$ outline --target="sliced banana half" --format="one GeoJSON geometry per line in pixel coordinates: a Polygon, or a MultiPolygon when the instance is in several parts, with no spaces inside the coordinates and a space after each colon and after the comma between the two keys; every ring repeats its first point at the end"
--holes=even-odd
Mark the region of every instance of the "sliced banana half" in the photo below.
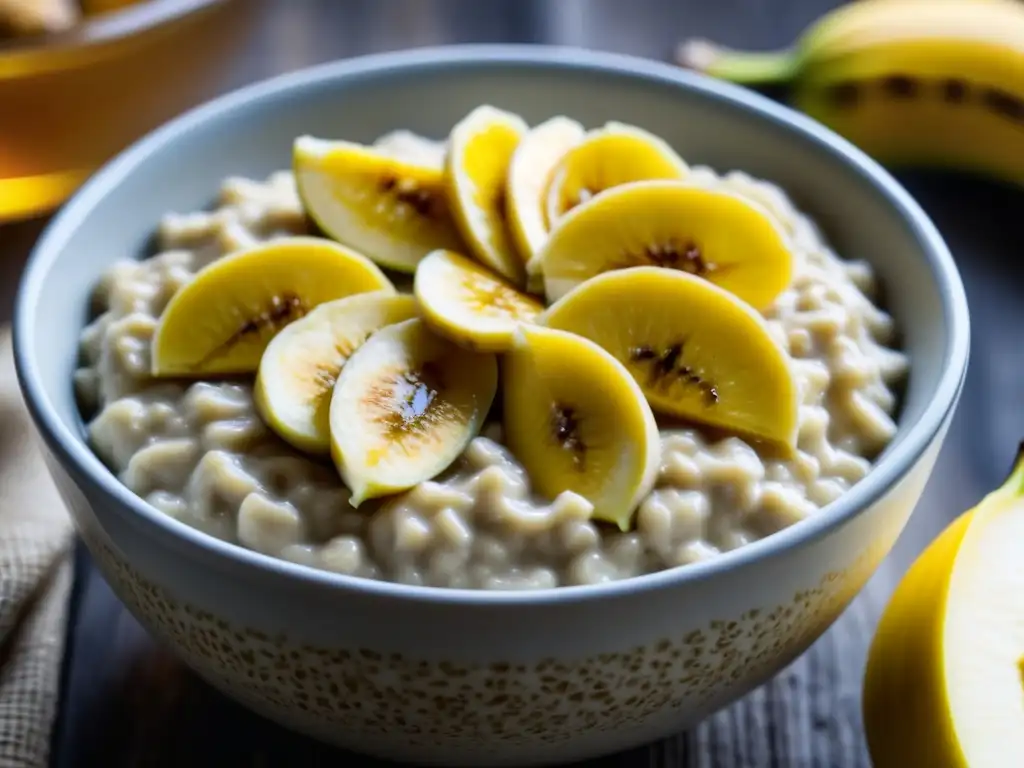
{"type": "Polygon", "coordinates": [[[423,318],[435,331],[468,348],[482,351],[503,352],[510,348],[515,330],[521,323],[534,321],[545,309],[541,303],[529,295],[519,291],[509,283],[465,256],[449,251],[435,251],[424,259],[417,268],[414,290],[423,318]]]}
{"type": "Polygon", "coordinates": [[[449,209],[444,171],[430,158],[412,160],[408,146],[404,155],[396,153],[394,137],[384,148],[373,148],[349,142],[302,136],[294,141],[293,165],[298,191],[306,212],[329,237],[361,251],[380,265],[401,272],[413,272],[418,261],[429,252],[438,248],[460,249],[462,242],[449,209]]]}
{"type": "Polygon", "coordinates": [[[506,190],[509,164],[516,148],[528,130],[527,124],[518,116],[485,104],[476,108],[452,129],[446,164],[451,197],[457,222],[464,239],[473,255],[483,264],[517,285],[525,284],[525,274],[522,260],[516,251],[507,219],[506,190]]]}
{"type": "Polygon", "coordinates": [[[605,191],[621,184],[635,181],[655,179],[681,179],[689,172],[688,166],[664,140],[640,128],[616,122],[609,122],[602,128],[589,132],[581,142],[565,154],[552,172],[546,198],[546,219],[549,230],[554,228],[560,218],[577,206],[605,191]]]}
{"type": "Polygon", "coordinates": [[[930,544],[905,573],[883,613],[870,646],[863,681],[863,723],[872,764],[877,768],[999,768],[1024,765],[1024,515],[1024,444],[1020,445],[1011,475],[970,510],[960,515],[930,544]]]}
{"type": "Polygon", "coordinates": [[[655,266],[688,273],[718,285],[758,309],[767,308],[792,281],[793,261],[789,240],[772,215],[760,204],[730,192],[697,187],[682,181],[640,181],[619,186],[581,205],[563,218],[546,243],[540,256],[547,300],[555,302],[579,284],[603,272],[635,266],[655,266]]]}
{"type": "Polygon", "coordinates": [[[522,139],[512,156],[508,171],[506,198],[508,205],[509,223],[515,244],[520,256],[528,265],[540,251],[548,233],[545,211],[545,195],[552,172],[566,153],[582,141],[585,131],[581,124],[565,116],[556,116],[532,128],[522,139]]]}
{"type": "Polygon", "coordinates": [[[503,362],[504,432],[509,447],[525,468],[536,491],[550,499],[567,490],[587,498],[594,506],[593,516],[628,531],[636,506],[653,488],[660,462],[659,431],[652,412],[635,380],[621,363],[596,344],[577,335],[538,326],[522,326],[516,333],[514,346],[503,362]]]}
{"type": "Polygon", "coordinates": [[[351,505],[358,507],[364,500],[403,491],[440,474],[454,462],[480,429],[494,399],[497,385],[497,362],[495,356],[471,352],[430,332],[421,320],[413,319],[385,327],[373,335],[348,359],[335,385],[330,406],[331,452],[342,478],[352,492],[351,505]]]}
{"type": "Polygon", "coordinates": [[[790,452],[796,445],[798,421],[798,390],[786,351],[773,338],[762,316],[732,294],[691,274],[654,267],[635,267],[601,274],[583,283],[546,310],[539,323],[584,336],[608,351],[630,371],[655,411],[740,434],[790,452]]]}
{"type": "Polygon", "coordinates": [[[332,392],[339,374],[349,357],[374,333],[384,327],[416,317],[417,310],[415,297],[384,291],[353,295],[322,304],[303,317],[290,324],[274,337],[262,355],[254,390],[255,405],[263,420],[282,438],[300,450],[316,454],[327,454],[330,450],[330,430],[329,411],[332,392]]]}
{"type": "Polygon", "coordinates": [[[379,268],[363,255],[329,240],[310,237],[279,238],[226,256],[201,269],[194,278],[177,292],[163,311],[152,344],[152,372],[154,376],[193,377],[255,373],[267,344],[282,329],[324,302],[370,291],[394,292],[395,288],[379,268]]]}

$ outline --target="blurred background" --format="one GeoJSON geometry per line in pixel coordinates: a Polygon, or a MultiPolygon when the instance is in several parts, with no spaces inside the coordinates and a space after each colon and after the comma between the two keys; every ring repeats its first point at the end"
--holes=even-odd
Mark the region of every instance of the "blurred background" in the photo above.
{"type": "Polygon", "coordinates": [[[838,4],[831,0],[732,0],[701,3],[673,0],[527,0],[487,2],[472,0],[113,0],[0,0],[0,221],[35,215],[60,202],[96,165],[142,133],[192,105],[228,89],[320,62],[371,52],[463,42],[523,42],[586,47],[668,59],[681,38],[695,31],[731,46],[781,47],[817,16],[838,4]],[[3,5],[22,12],[9,11],[4,25],[3,5]],[[82,7],[92,13],[67,12],[82,7]]]}
{"type": "MultiPolygon", "coordinates": [[[[156,0],[95,0],[82,4],[92,14],[78,17],[78,0],[0,0],[0,322],[6,322],[23,262],[53,210],[100,163],[142,133],[207,98],[245,84],[321,62],[373,52],[464,42],[515,42],[587,47],[671,61],[678,42],[693,35],[748,49],[776,49],[792,44],[809,24],[842,3],[837,0],[156,0]],[[24,20],[29,6],[46,14],[24,20]]],[[[964,399],[924,501],[891,557],[847,614],[814,649],[761,691],[678,740],[604,761],[601,765],[747,765],[868,766],[859,726],[859,684],[865,650],[882,605],[913,557],[955,515],[1000,481],[1024,429],[1024,397],[1016,378],[1024,354],[1014,329],[1024,318],[1018,297],[1024,236],[1018,224],[1021,191],[996,182],[949,173],[899,171],[899,178],[927,209],[952,247],[965,279],[973,315],[972,366],[964,399]]],[[[161,652],[126,613],[80,551],[55,752],[56,765],[318,765],[339,756],[287,734],[221,699],[161,652]]]]}

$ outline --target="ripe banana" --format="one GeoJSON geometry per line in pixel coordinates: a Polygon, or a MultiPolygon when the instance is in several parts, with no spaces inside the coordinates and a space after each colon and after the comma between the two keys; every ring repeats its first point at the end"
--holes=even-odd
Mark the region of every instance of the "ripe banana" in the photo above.
{"type": "Polygon", "coordinates": [[[895,165],[944,167],[981,173],[1024,184],[1024,3],[1014,0],[860,0],[829,13],[805,32],[793,48],[779,52],[746,52],[727,49],[703,40],[687,40],[676,53],[679,64],[723,79],[751,86],[789,84],[793,105],[832,128],[881,161],[895,165]]]}

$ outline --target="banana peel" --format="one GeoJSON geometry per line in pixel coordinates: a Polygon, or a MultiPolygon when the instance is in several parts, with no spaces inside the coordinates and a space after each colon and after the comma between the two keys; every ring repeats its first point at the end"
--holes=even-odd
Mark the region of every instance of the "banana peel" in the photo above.
{"type": "Polygon", "coordinates": [[[1024,183],[1024,3],[1012,0],[862,0],[829,12],[807,30],[792,47],[781,51],[755,52],[732,50],[705,40],[689,40],[678,46],[676,61],[687,68],[751,87],[785,86],[793,105],[844,136],[882,162],[895,166],[947,168],[974,172],[1015,183],[1024,183]]]}

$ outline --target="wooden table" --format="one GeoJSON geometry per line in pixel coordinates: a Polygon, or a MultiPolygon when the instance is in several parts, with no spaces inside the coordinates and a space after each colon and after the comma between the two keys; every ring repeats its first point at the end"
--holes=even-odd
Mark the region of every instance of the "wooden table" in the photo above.
{"type": "MultiPolygon", "coordinates": [[[[978,181],[921,174],[900,176],[937,222],[952,247],[965,278],[974,320],[972,366],[962,404],[924,499],[898,545],[860,597],[822,640],[770,683],[692,731],[656,745],[597,761],[590,766],[721,766],[799,766],[837,768],[868,766],[860,725],[859,686],[866,648],[883,603],[911,560],[944,525],[1000,480],[1024,431],[1024,390],[1013,375],[1024,368],[1024,349],[1017,330],[1024,325],[1024,303],[1016,300],[1024,286],[1024,231],[1019,222],[1023,193],[978,181]]],[[[810,20],[837,3],[825,0],[397,0],[265,0],[252,8],[262,16],[247,56],[240,61],[231,86],[321,61],[373,51],[452,42],[510,41],[579,45],[666,59],[678,37],[701,34],[737,46],[770,47],[786,45],[810,20]]],[[[79,555],[61,711],[55,734],[54,766],[295,766],[338,764],[357,759],[287,732],[241,709],[204,685],[150,639],[115,598],[82,551],[79,555]]],[[[0,229],[0,321],[9,315],[14,281],[40,222],[0,229]]]]}

